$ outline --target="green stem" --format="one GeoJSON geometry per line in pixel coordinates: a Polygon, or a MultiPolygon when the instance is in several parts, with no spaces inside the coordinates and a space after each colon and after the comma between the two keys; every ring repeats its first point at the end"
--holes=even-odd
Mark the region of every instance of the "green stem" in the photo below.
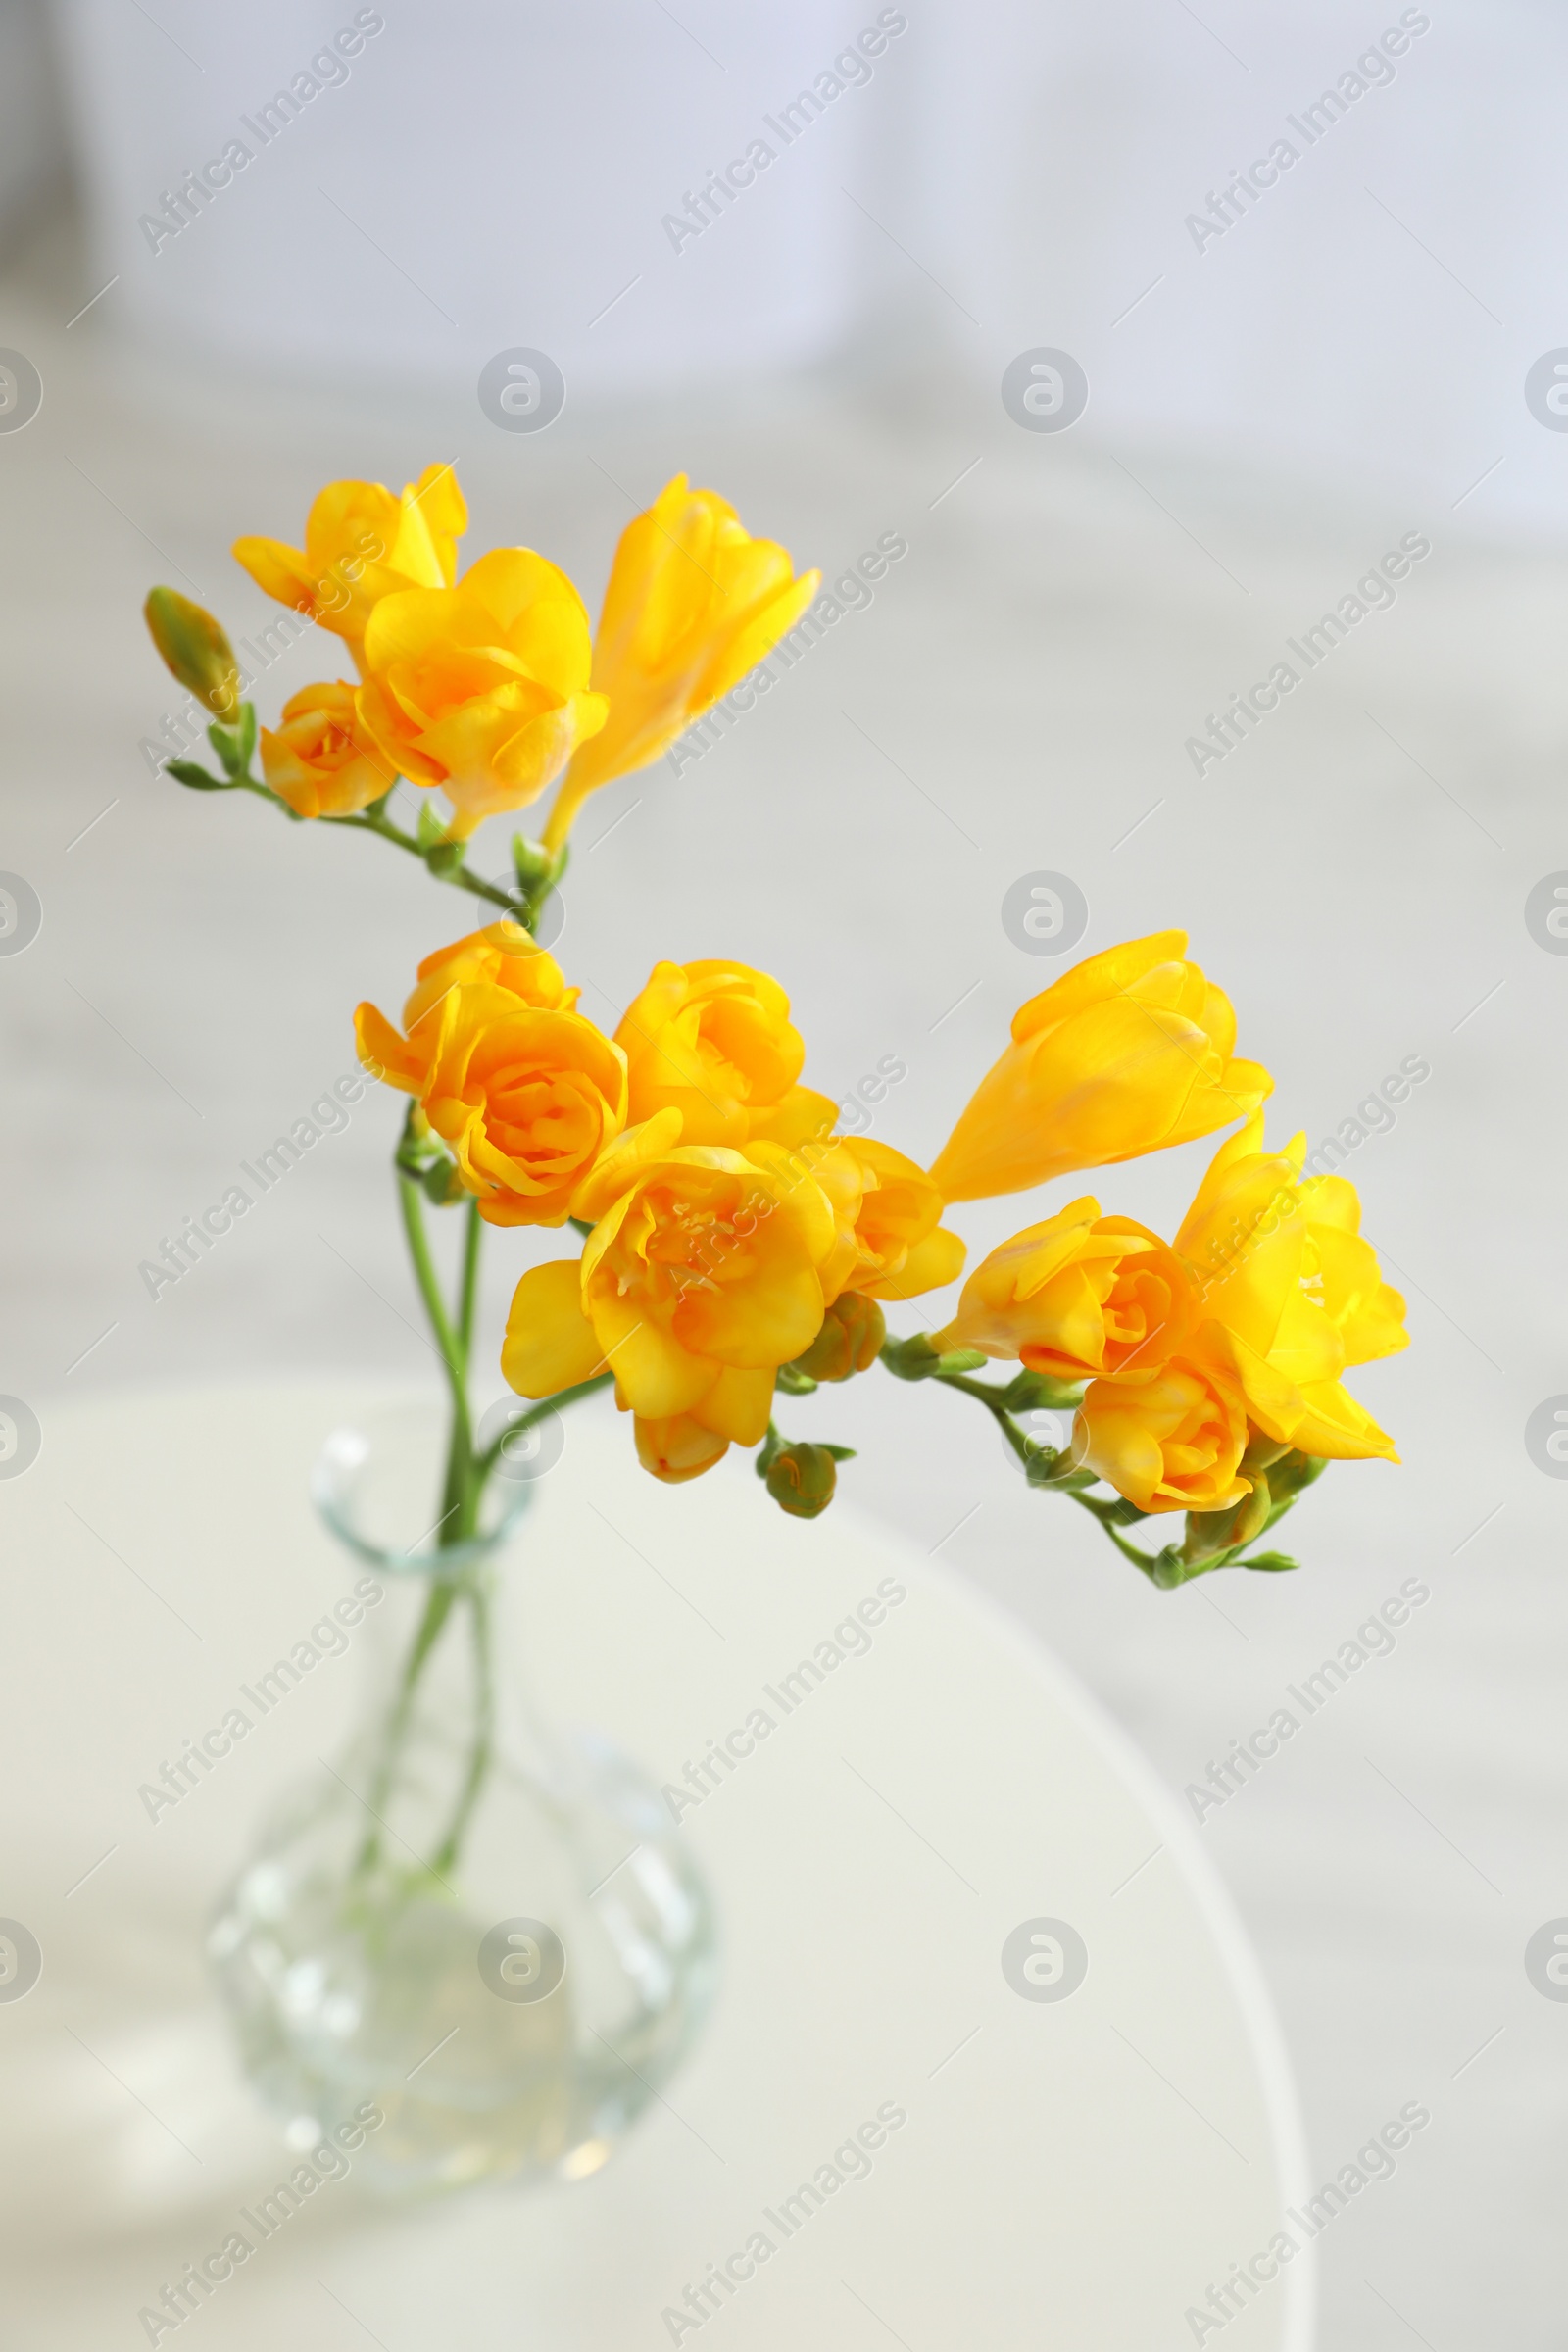
{"type": "Polygon", "coordinates": [[[461,1279],[458,1340],[461,1348],[465,1372],[469,1370],[477,1300],[477,1282],[483,1228],[476,1199],[467,1201],[463,1266],[461,1279]]]}
{"type": "MultiPolygon", "coordinates": [[[[481,897],[516,919],[533,908],[522,910],[518,893],[489,882],[472,872],[465,861],[446,871],[430,864],[428,856],[416,837],[407,833],[381,814],[365,811],[353,815],[321,818],[319,822],[370,832],[418,858],[437,879],[481,897]]],[[[266,787],[251,787],[266,792],[266,787]]]]}
{"type": "Polygon", "coordinates": [[[428,1657],[444,1626],[456,1592],[456,1585],[449,1579],[433,1583],[428,1592],[423,1614],[405,1662],[397,1695],[380,1746],[367,1806],[372,1818],[355,1864],[356,1876],[367,1874],[379,1859],[381,1844],[381,1818],[389,1797],[396,1761],[409,1726],[416,1685],[428,1657]]]}
{"type": "MultiPolygon", "coordinates": [[[[1152,1577],[1155,1562],[1123,1537],[1115,1523],[1121,1504],[1084,1494],[1080,1483],[1090,1475],[1080,1470],[1069,1470],[1060,1477],[1034,1481],[1039,1491],[1063,1493],[1089,1512],[1122,1555],[1152,1577]]],[[[1040,1449],[1035,1446],[1001,1400],[1007,1391],[958,1372],[937,1372],[930,1375],[938,1382],[977,1400],[991,1413],[1016,1456],[1027,1467],[1040,1460],[1040,1449]]]]}
{"type": "Polygon", "coordinates": [[[613,1382],[614,1374],[607,1371],[563,1391],[539,1403],[508,1425],[483,1452],[475,1458],[475,1472],[481,1483],[490,1474],[508,1442],[564,1406],[603,1390],[613,1382]]]}
{"type": "Polygon", "coordinates": [[[494,1730],[494,1693],[489,1594],[477,1581],[469,1588],[468,1597],[472,1612],[475,1704],[473,1740],[466,1773],[449,1828],[431,1866],[442,1877],[456,1865],[466,1830],[487,1776],[492,1756],[494,1730]]]}

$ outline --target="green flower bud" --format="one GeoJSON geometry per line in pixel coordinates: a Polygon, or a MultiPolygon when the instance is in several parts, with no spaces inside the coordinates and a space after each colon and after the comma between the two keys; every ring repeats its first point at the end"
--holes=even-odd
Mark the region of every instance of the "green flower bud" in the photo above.
{"type": "Polygon", "coordinates": [[[144,615],[156,648],[170,672],[219,720],[232,721],[238,713],[241,691],[239,665],[220,622],[202,608],[171,588],[155,586],[145,602],[144,615]]]}
{"type": "Polygon", "coordinates": [[[1253,1490],[1229,1509],[1207,1513],[1188,1513],[1181,1558],[1187,1562],[1201,1562],[1246,1544],[1261,1532],[1268,1522],[1273,1503],[1269,1478],[1259,1469],[1252,1467],[1253,1490]]]}
{"type": "Polygon", "coordinates": [[[800,1442],[788,1445],[774,1454],[765,1475],[769,1494],[789,1515],[810,1520],[820,1514],[832,1500],[836,1486],[836,1464],[833,1452],[825,1446],[800,1442]]]}
{"type": "Polygon", "coordinates": [[[886,1322],[879,1303],[858,1293],[846,1293],[828,1307],[819,1333],[809,1348],[796,1359],[794,1370],[817,1382],[840,1382],[868,1369],[877,1359],[886,1337],[886,1322]]]}

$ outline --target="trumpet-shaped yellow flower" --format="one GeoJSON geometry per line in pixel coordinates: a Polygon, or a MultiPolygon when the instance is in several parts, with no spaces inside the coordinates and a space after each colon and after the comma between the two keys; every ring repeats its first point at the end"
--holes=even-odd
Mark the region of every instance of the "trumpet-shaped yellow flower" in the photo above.
{"type": "Polygon", "coordinates": [[[491,923],[424,958],[416,968],[416,986],[403,1006],[403,1024],[409,1032],[454,985],[480,981],[506,990],[523,1003],[547,1010],[574,1010],[580,997],[580,987],[567,986],[558,963],[548,952],[537,946],[525,928],[508,917],[491,923]]]}
{"type": "Polygon", "coordinates": [[[1346,1366],[1395,1352],[1407,1345],[1401,1297],[1382,1281],[1375,1254],[1358,1234],[1359,1206],[1353,1187],[1340,1177],[1301,1179],[1305,1137],[1298,1136],[1280,1153],[1263,1151],[1263,1115],[1259,1110],[1217,1152],[1176,1238],[1176,1249],[1193,1266],[1204,1319],[1229,1333],[1251,1418],[1268,1436],[1324,1458],[1396,1457],[1392,1441],[1339,1383],[1346,1366]]]}
{"type": "Polygon", "coordinates": [[[411,1004],[442,979],[440,990],[401,1037],[371,1004],[358,1007],[355,1027],[361,1058],[388,1083],[414,1096],[429,1128],[444,1140],[484,1220],[497,1225],[563,1224],[580,1184],[622,1130],[626,1104],[625,1063],[617,1047],[576,1011],[542,1008],[505,986],[482,980],[447,982],[437,973],[427,978],[411,1004]]]}
{"type": "Polygon", "coordinates": [[[835,1107],[828,1099],[797,1084],[805,1055],[804,1042],[789,1020],[789,998],[771,977],[737,962],[708,958],[684,966],[662,960],[624,1014],[614,1035],[628,1057],[632,1121],[643,1121],[667,1106],[681,1111],[683,1143],[741,1147],[756,1139],[794,1143],[831,1126],[835,1107]]]}
{"type": "Polygon", "coordinates": [[[941,1227],[942,1196],[928,1175],[905,1155],[875,1140],[832,1136],[824,1142],[807,1143],[791,1154],[793,1164],[815,1177],[833,1204],[838,1230],[836,1249],[823,1273],[829,1302],[850,1292],[884,1300],[905,1300],[954,1281],[961,1270],[967,1250],[959,1236],[941,1227]]]}
{"type": "Polygon", "coordinates": [[[1223,1346],[1206,1347],[1200,1343],[1167,1361],[1152,1379],[1101,1379],[1089,1386],[1076,1416],[1072,1450],[1077,1457],[1144,1512],[1217,1511],[1234,1505],[1250,1492],[1250,1481],[1238,1470],[1248,1440],[1247,1400],[1223,1346]]]}
{"type": "Polygon", "coordinates": [[[1250,1112],[1272,1091],[1272,1080],[1260,1064],[1232,1058],[1237,1023],[1229,1001],[1185,955],[1186,933],[1171,930],[1127,943],[1087,959],[1019,1009],[1012,1023],[1012,1043],[982,1081],[931,1171],[947,1200],[963,1200],[1022,1190],[1074,1170],[1112,1163],[1200,1136],[1250,1112]]]}
{"type": "Polygon", "coordinates": [[[398,498],[381,484],[351,480],[333,482],[321,490],[309,511],[303,550],[261,536],[242,537],[233,544],[232,554],[264,591],[345,640],[363,668],[363,644],[370,613],[381,599],[402,590],[450,586],[456,575],[456,542],[467,525],[466,510],[451,465],[433,465],[398,498]]]}
{"type": "Polygon", "coordinates": [[[750,537],[730,505],[710,490],[691,489],[684,473],[670,480],[652,506],[625,528],[616,551],[595,639],[592,683],[610,702],[609,723],[574,758],[545,832],[546,845],[555,849],[564,840],[581,801],[598,786],[649,763],[757,664],[797,621],[821,584],[818,570],[796,578],[788,551],[774,542],[750,537]]]}
{"type": "Polygon", "coordinates": [[[1151,1379],[1182,1348],[1194,1326],[1198,1301],[1188,1267],[1159,1238],[1128,1218],[1101,1216],[1098,1200],[1087,1196],[997,1247],[968,1278],[954,1320],[933,1338],[942,1348],[975,1348],[994,1357],[1019,1360],[1031,1370],[1068,1381],[1109,1377],[1123,1383],[1151,1379]]]}
{"type": "Polygon", "coordinates": [[[832,1207],[820,1187],[792,1168],[782,1148],[763,1143],[746,1151],[675,1145],[679,1113],[665,1109],[642,1131],[629,1131],[578,1192],[576,1213],[598,1217],[579,1262],[560,1261],[526,1272],[515,1292],[501,1361],[505,1377],[520,1394],[537,1398],[557,1394],[608,1364],[615,1376],[617,1399],[637,1416],[643,1454],[666,1463],[660,1475],[695,1475],[719,1457],[725,1444],[756,1445],[767,1429],[776,1370],[808,1348],[824,1320],[823,1267],[836,1241],[832,1207]]]}
{"type": "Polygon", "coordinates": [[[581,741],[603,727],[607,707],[603,696],[589,690],[590,645],[586,611],[566,574],[530,550],[502,548],[480,559],[456,587],[415,589],[383,597],[370,614],[365,640],[366,682],[357,701],[362,723],[401,773],[416,784],[443,787],[456,809],[451,836],[466,839],[486,816],[528,806],[546,790],[581,741]]]}
{"type": "Polygon", "coordinates": [[[270,789],[303,818],[350,815],[385,795],[397,780],[396,772],[356,718],[354,686],[342,681],[306,686],[286,702],[278,730],[261,730],[261,758],[264,777],[270,789]]]}

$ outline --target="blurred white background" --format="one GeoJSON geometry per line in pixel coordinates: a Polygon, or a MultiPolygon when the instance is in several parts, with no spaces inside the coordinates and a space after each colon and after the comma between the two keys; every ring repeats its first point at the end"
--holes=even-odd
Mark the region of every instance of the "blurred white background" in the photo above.
{"type": "MultiPolygon", "coordinates": [[[[1092,910],[1080,953],[1180,923],[1278,1080],[1271,1133],[1330,1134],[1406,1055],[1433,1074],[1352,1158],[1370,1234],[1410,1301],[1411,1351],[1356,1379],[1405,1463],[1333,1470],[1290,1526],[1303,1573],[1151,1592],[1064,1507],[1028,1494],[955,1400],[872,1378],[797,1410],[801,1431],[859,1446],[841,1488],[1002,1597],[1075,1665],[1181,1792],[1412,1575],[1433,1602],[1203,1833],[1257,1940],[1298,2069],[1319,2179],[1408,2098],[1432,2106],[1433,2132],[1322,2243],[1326,2345],[1560,2345],[1567,2012],[1526,1980],[1526,1938],[1567,1909],[1562,1491],[1525,1453],[1527,1415],[1568,1385],[1563,962],[1525,928],[1529,891],[1568,863],[1563,483],[1568,438],[1525,379],[1568,335],[1558,172],[1568,23],[1546,7],[1136,1],[1105,13],[912,0],[875,62],[695,238],[663,226],[879,14],[647,0],[565,9],[389,5],[351,65],[156,253],[140,221],[357,17],[284,4],[220,21],[188,0],[67,0],[48,20],[2,14],[0,342],[39,370],[42,410],[0,441],[6,522],[3,865],[39,893],[41,934],[0,969],[8,1110],[2,1388],[38,1408],[84,1389],[330,1366],[420,1367],[384,1169],[396,1112],[372,1101],[176,1291],[149,1300],[136,1266],[351,1063],[352,1004],[399,1001],[415,959],[457,930],[411,860],[179,792],[139,749],[178,701],[142,635],[141,596],[165,579],[252,634],[269,609],[225,552],[242,530],[295,538],[314,490],[337,474],[401,482],[453,458],[474,513],[467,552],[521,539],[566,565],[595,607],[616,532],[681,467],[832,578],[890,530],[909,555],[729,737],[676,778],[662,765],[605,793],[583,823],[559,955],[608,1025],[660,955],[740,954],[791,989],[813,1081],[837,1094],[891,1053],[909,1064],[876,1131],[928,1158],[1021,1001],[1054,975],[1004,933],[1000,902],[1020,873],[1069,873],[1092,910]],[[1410,531],[1433,552],[1248,742],[1198,778],[1185,744],[1410,531]],[[548,432],[498,431],[474,389],[486,360],[512,346],[548,351],[568,391],[548,432]],[[1088,375],[1088,410],[1063,433],[1020,430],[998,392],[1011,360],[1064,349],[1088,375]],[[1187,220],[1283,137],[1298,160],[1201,250],[1187,220]],[[1313,144],[1288,126],[1330,89],[1345,94],[1313,144]],[[1392,29],[1393,75],[1355,66],[1392,29]]],[[[1206,1155],[1200,1146],[1103,1178],[1104,1203],[1161,1226],[1180,1213],[1206,1155]]],[[[320,668],[307,639],[266,676],[263,716],[320,668]]],[[[512,1271],[551,1249],[509,1235],[493,1252],[493,1312],[512,1271]]],[[[1005,1201],[962,1215],[978,1248],[1025,1220],[1005,1201]]]]}

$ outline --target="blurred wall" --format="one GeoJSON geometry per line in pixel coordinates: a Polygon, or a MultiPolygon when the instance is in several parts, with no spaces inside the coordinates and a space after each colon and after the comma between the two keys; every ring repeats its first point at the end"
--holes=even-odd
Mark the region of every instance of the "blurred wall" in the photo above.
{"type": "Polygon", "coordinates": [[[394,0],[385,10],[296,0],[217,19],[194,0],[162,0],[156,20],[122,0],[57,0],[98,285],[118,275],[114,314],[145,332],[222,350],[249,370],[294,368],[366,385],[399,376],[470,381],[498,350],[540,346],[560,364],[571,397],[637,402],[662,389],[779,373],[852,347],[896,374],[941,360],[994,385],[1021,348],[1064,346],[1089,374],[1085,438],[1155,442],[1262,465],[1402,484],[1438,513],[1556,533],[1563,520],[1568,438],[1525,405],[1529,368],[1568,339],[1568,306],[1553,257],[1560,92],[1568,63],[1568,18],[1538,0],[1328,1],[1278,12],[1241,0],[1134,0],[1098,15],[1031,0],[911,0],[908,8],[815,0],[768,12],[733,0],[584,0],[576,7],[394,0]],[[252,152],[218,191],[165,202],[236,138],[252,152]]]}
{"type": "Polygon", "coordinates": [[[57,81],[56,60],[41,0],[0,0],[0,250],[22,237],[42,204],[61,190],[66,169],[65,134],[57,81]]]}

